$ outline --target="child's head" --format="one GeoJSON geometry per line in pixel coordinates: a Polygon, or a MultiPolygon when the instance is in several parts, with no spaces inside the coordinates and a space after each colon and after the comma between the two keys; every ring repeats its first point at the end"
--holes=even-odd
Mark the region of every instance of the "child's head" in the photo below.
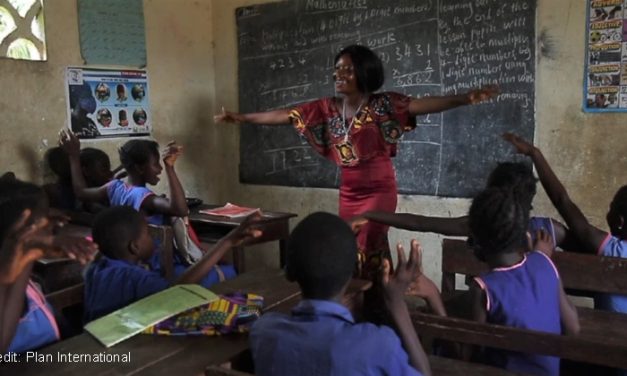
{"type": "Polygon", "coordinates": [[[108,155],[102,150],[94,148],[83,148],[80,153],[80,161],[82,172],[88,187],[98,187],[103,185],[110,181],[113,177],[113,173],[111,170],[111,164],[108,155]]]}
{"type": "Polygon", "coordinates": [[[54,147],[47,150],[45,154],[44,158],[46,162],[50,168],[59,179],[68,181],[71,180],[71,172],[69,158],[66,152],[60,147],[54,147]]]}
{"type": "Polygon", "coordinates": [[[474,199],[469,211],[469,219],[470,237],[475,253],[479,259],[485,260],[498,254],[517,252],[527,244],[526,232],[529,219],[529,209],[523,206],[511,189],[490,187],[484,190],[474,199]]]}
{"type": "Polygon", "coordinates": [[[34,223],[39,219],[48,215],[48,202],[44,191],[39,187],[31,183],[23,182],[16,179],[0,179],[0,214],[0,243],[4,240],[8,232],[26,209],[32,211],[27,223],[28,224],[34,223]]]}
{"type": "Polygon", "coordinates": [[[157,184],[159,180],[158,176],[162,170],[159,159],[159,146],[156,141],[138,139],[129,141],[122,146],[119,151],[120,162],[131,177],[153,185],[157,184]]]}
{"type": "Polygon", "coordinates": [[[610,205],[610,208],[607,214],[606,219],[611,231],[612,235],[622,239],[627,239],[627,184],[618,190],[613,199],[610,205]]]}
{"type": "Polygon", "coordinates": [[[347,223],[335,215],[322,212],[318,212],[310,215],[300,222],[291,233],[288,242],[286,271],[288,279],[297,281],[305,298],[327,300],[332,298],[339,294],[354,272],[357,260],[357,246],[354,235],[347,223]]]}
{"type": "Polygon", "coordinates": [[[95,217],[92,234],[94,242],[98,244],[100,252],[107,257],[112,259],[137,260],[147,260],[152,254],[154,250],[154,245],[148,231],[148,225],[143,215],[129,206],[115,206],[104,210],[95,217]]]}
{"type": "Polygon", "coordinates": [[[536,193],[536,184],[537,180],[534,176],[531,167],[523,163],[509,162],[503,162],[498,164],[496,168],[491,173],[488,179],[486,187],[505,188],[511,188],[516,196],[520,199],[521,204],[531,209],[533,199],[536,193]]]}

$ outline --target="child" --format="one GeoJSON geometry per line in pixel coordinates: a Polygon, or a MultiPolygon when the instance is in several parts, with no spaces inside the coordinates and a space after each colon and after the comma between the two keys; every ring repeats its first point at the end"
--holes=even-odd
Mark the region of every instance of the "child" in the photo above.
{"type": "MultiPolygon", "coordinates": [[[[183,189],[174,168],[175,161],[182,153],[182,147],[173,142],[169,143],[162,156],[170,190],[170,198],[158,196],[145,186],[148,184],[155,185],[160,181],[159,176],[163,169],[159,161],[159,152],[158,145],[155,141],[139,139],[129,141],[122,146],[119,151],[121,162],[128,174],[126,181],[116,179],[100,187],[88,188],[82,176],[78,156],[80,149],[80,141],[71,133],[66,132],[61,135],[60,143],[69,156],[72,169],[73,182],[74,192],[79,199],[89,201],[108,202],[110,206],[117,206],[121,205],[130,206],[144,214],[150,224],[161,225],[170,224],[165,216],[183,217],[187,216],[189,211],[185,198],[183,189]]],[[[220,281],[221,277],[220,272],[226,278],[233,278],[236,274],[234,268],[230,265],[220,265],[220,270],[212,270],[200,284],[208,287],[220,281]]],[[[187,265],[179,256],[175,254],[174,274],[178,276],[186,270],[187,265]]],[[[162,267],[159,255],[156,253],[150,261],[151,268],[155,271],[161,271],[162,267]]]]}
{"type": "Polygon", "coordinates": [[[399,262],[394,275],[389,275],[390,265],[386,259],[382,283],[384,287],[386,304],[397,327],[402,343],[393,331],[386,326],[379,327],[369,323],[356,324],[349,310],[340,303],[354,271],[357,260],[357,247],[354,235],[345,222],[335,215],[318,212],[310,215],[296,226],[289,237],[286,271],[288,280],[297,281],[302,291],[303,299],[292,311],[291,315],[268,313],[262,316],[251,328],[250,341],[256,375],[350,375],[354,374],[385,375],[406,375],[431,374],[428,361],[413,328],[404,298],[404,292],[411,280],[415,279],[420,269],[417,242],[413,242],[409,261],[406,262],[402,245],[398,247],[399,262]]]}
{"type": "MultiPolygon", "coordinates": [[[[85,281],[85,320],[91,321],[114,311],[142,298],[168,288],[172,285],[158,273],[141,267],[138,263],[148,260],[153,253],[154,248],[145,217],[135,210],[127,206],[119,206],[106,209],[96,217],[93,228],[93,238],[100,248],[102,257],[92,263],[86,272],[85,281]]],[[[199,261],[184,271],[173,284],[197,283],[201,281],[224,254],[230,249],[239,245],[245,240],[260,236],[261,232],[252,228],[257,217],[253,215],[244,220],[240,226],[233,230],[218,242],[211,251],[206,253],[199,261]]]]}
{"type": "MultiPolygon", "coordinates": [[[[610,229],[610,234],[590,224],[578,207],[570,198],[566,190],[554,173],[540,150],[516,135],[508,133],[504,135],[505,140],[513,144],[519,153],[530,156],[537,170],[541,182],[551,201],[578,239],[582,251],[605,256],[627,258],[627,185],[621,187],[614,196],[607,214],[606,219],[610,229]]],[[[600,309],[618,312],[627,313],[627,296],[621,295],[599,294],[595,300],[595,306],[600,309]]]]}
{"type": "MultiPolygon", "coordinates": [[[[440,217],[432,217],[406,213],[392,213],[377,211],[369,211],[348,221],[355,231],[359,231],[362,226],[371,221],[411,231],[432,232],[448,236],[468,236],[468,216],[452,218],[440,217]]],[[[522,205],[532,208],[532,202],[536,192],[536,180],[531,169],[522,163],[504,162],[498,164],[488,178],[487,187],[513,187],[522,205]]],[[[573,240],[566,227],[557,220],[546,217],[531,217],[528,226],[529,233],[533,236],[541,229],[547,231],[554,240],[554,246],[567,247],[572,247],[573,240]]]]}
{"type": "Polygon", "coordinates": [[[99,187],[106,184],[113,179],[114,172],[111,169],[111,163],[107,154],[103,151],[99,149],[88,147],[80,150],[80,162],[81,168],[87,187],[99,187]]]}
{"type": "MultiPolygon", "coordinates": [[[[488,188],[473,200],[469,213],[470,240],[477,257],[489,265],[492,271],[474,279],[470,286],[473,316],[476,321],[559,334],[576,334],[579,330],[577,311],[565,295],[557,270],[548,256],[544,253],[552,250],[552,239],[544,232],[540,230],[534,251],[527,253],[527,241],[526,232],[529,219],[529,209],[520,203],[511,190],[500,188],[488,188]]],[[[515,372],[538,375],[559,375],[559,359],[555,357],[520,353],[486,348],[485,354],[487,363],[515,372]]]]}
{"type": "Polygon", "coordinates": [[[64,210],[75,210],[78,205],[72,186],[72,178],[70,169],[70,165],[67,154],[59,147],[54,147],[47,150],[45,154],[44,159],[51,171],[56,175],[57,179],[56,183],[47,184],[43,187],[51,207],[64,210]]]}
{"type": "MultiPolygon", "coordinates": [[[[51,257],[57,255],[60,250],[55,245],[48,219],[48,202],[42,189],[32,184],[12,179],[0,179],[0,212],[0,240],[2,244],[0,251],[0,351],[21,352],[38,348],[59,339],[60,335],[51,307],[47,304],[43,295],[35,284],[29,279],[34,261],[44,256],[51,257]]],[[[69,256],[85,262],[92,258],[96,250],[95,247],[81,247],[73,247],[71,252],[63,251],[63,256],[69,256]]]]}

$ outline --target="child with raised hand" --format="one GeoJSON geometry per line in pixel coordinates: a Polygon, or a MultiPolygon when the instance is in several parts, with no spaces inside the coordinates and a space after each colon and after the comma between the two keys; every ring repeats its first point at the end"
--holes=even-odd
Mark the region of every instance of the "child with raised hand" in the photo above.
{"type": "MultiPolygon", "coordinates": [[[[531,157],[543,186],[551,201],[579,241],[582,252],[606,256],[627,258],[627,185],[622,186],[616,193],[611,203],[606,218],[611,233],[609,233],[590,224],[576,204],[571,200],[566,189],[554,173],[540,150],[528,142],[516,135],[508,133],[502,137],[516,147],[517,152],[531,157]]],[[[595,300],[595,304],[597,308],[611,311],[627,313],[627,295],[599,294],[595,300]]]]}
{"type": "MultiPolygon", "coordinates": [[[[511,190],[500,188],[488,188],[473,200],[469,213],[470,240],[476,256],[487,263],[491,271],[474,279],[470,286],[470,293],[472,308],[472,315],[475,321],[558,334],[576,334],[579,330],[577,311],[565,295],[558,272],[547,253],[553,249],[552,239],[546,233],[541,231],[535,244],[535,250],[528,253],[527,225],[529,218],[529,208],[522,206],[511,190]]],[[[559,359],[555,357],[520,353],[494,349],[485,349],[486,363],[515,372],[538,375],[559,375],[559,359]]]]}
{"type": "Polygon", "coordinates": [[[0,218],[0,241],[2,245],[0,249],[0,351],[22,352],[40,347],[59,339],[60,335],[51,307],[46,303],[45,298],[38,288],[30,279],[33,262],[42,257],[69,256],[85,263],[92,259],[96,251],[96,247],[75,246],[70,253],[56,245],[48,218],[48,202],[43,190],[32,184],[13,179],[0,179],[0,210],[3,214],[0,218]]]}
{"type": "Polygon", "coordinates": [[[318,212],[308,216],[296,226],[290,235],[288,242],[286,273],[289,280],[298,282],[304,299],[288,315],[280,313],[266,313],[252,327],[250,337],[251,349],[257,375],[352,375],[357,374],[380,375],[431,375],[428,361],[413,327],[404,298],[404,293],[411,281],[415,279],[420,267],[418,244],[414,240],[408,262],[401,246],[398,247],[398,265],[394,273],[390,273],[390,264],[386,262],[382,277],[385,301],[401,339],[388,327],[356,322],[349,311],[341,302],[354,271],[357,260],[357,244],[350,227],[341,219],[333,214],[318,212]]]}
{"type": "Polygon", "coordinates": [[[196,263],[189,267],[172,283],[163,278],[158,272],[148,270],[139,265],[141,261],[147,261],[153,254],[154,248],[145,217],[135,210],[127,206],[118,206],[105,209],[96,217],[93,229],[93,239],[99,245],[102,256],[91,264],[86,273],[85,280],[85,321],[91,321],[114,311],[142,298],[163,290],[175,284],[200,283],[227,251],[240,245],[246,240],[261,236],[261,231],[254,228],[260,213],[249,216],[236,228],[224,237],[196,263]]]}
{"type": "Polygon", "coordinates": [[[72,132],[62,131],[60,138],[60,143],[62,147],[69,155],[72,174],[72,182],[75,195],[81,200],[96,202],[107,200],[111,206],[123,205],[132,206],[135,210],[142,211],[148,218],[149,223],[159,225],[166,224],[164,216],[175,216],[184,217],[189,213],[182,186],[174,169],[174,165],[177,159],[182,153],[182,147],[173,142],[169,143],[163,152],[162,158],[164,163],[170,189],[169,198],[158,196],[145,186],[148,184],[155,185],[159,182],[159,176],[163,169],[159,161],[159,146],[155,141],[145,140],[131,140],[124,144],[119,150],[121,162],[128,174],[127,180],[114,180],[100,187],[88,188],[81,171],[80,156],[80,141],[72,132]]]}
{"type": "MultiPolygon", "coordinates": [[[[468,216],[454,217],[436,217],[407,213],[392,213],[377,211],[368,211],[359,216],[350,219],[349,223],[355,232],[359,232],[364,225],[371,221],[410,231],[431,232],[447,236],[468,236],[468,216]]],[[[486,187],[511,187],[519,198],[522,204],[531,207],[536,193],[536,180],[530,167],[522,163],[508,162],[502,162],[497,165],[488,178],[486,187]]],[[[563,224],[552,218],[535,216],[530,218],[528,229],[533,238],[540,228],[551,234],[556,246],[564,248],[573,248],[573,236],[563,224]]]]}

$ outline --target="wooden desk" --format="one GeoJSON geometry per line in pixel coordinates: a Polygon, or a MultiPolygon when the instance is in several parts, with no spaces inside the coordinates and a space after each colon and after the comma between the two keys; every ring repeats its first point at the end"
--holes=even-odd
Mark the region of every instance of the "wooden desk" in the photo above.
{"type": "MultiPolygon", "coordinates": [[[[202,214],[198,211],[220,207],[217,205],[202,205],[191,210],[189,218],[201,241],[212,243],[216,242],[230,231],[241,223],[244,218],[231,218],[202,214]]],[[[289,219],[297,216],[293,213],[275,212],[262,210],[263,216],[259,224],[259,229],[263,232],[262,236],[244,245],[250,245],[279,240],[279,246],[280,254],[279,265],[282,269],[285,264],[286,247],[289,234],[289,219]]],[[[240,274],[245,271],[245,255],[242,247],[238,247],[233,250],[234,265],[240,274]]]]}
{"type": "MultiPolygon", "coordinates": [[[[229,361],[245,351],[248,347],[248,337],[245,333],[211,337],[199,336],[182,337],[178,336],[157,336],[140,334],[111,348],[107,349],[86,332],[70,339],[54,344],[39,351],[39,354],[51,354],[54,361],[42,363],[26,362],[24,356],[21,363],[14,364],[0,363],[0,374],[39,375],[44,370],[47,375],[61,375],[76,374],[93,376],[102,375],[178,375],[201,374],[206,366],[213,364],[221,364],[229,361]],[[57,354],[68,352],[79,354],[130,354],[130,363],[57,363],[57,354]]],[[[282,271],[276,270],[255,270],[215,286],[212,291],[221,294],[238,291],[257,293],[264,297],[264,310],[287,312],[300,298],[300,291],[297,285],[286,280],[282,271]]],[[[369,286],[369,282],[357,281],[352,284],[348,294],[359,295],[361,291],[369,286]]]]}

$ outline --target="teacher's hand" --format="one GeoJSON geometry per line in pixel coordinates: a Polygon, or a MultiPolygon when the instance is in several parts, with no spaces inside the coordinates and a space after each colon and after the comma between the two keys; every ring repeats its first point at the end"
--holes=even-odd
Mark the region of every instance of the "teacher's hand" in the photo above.
{"type": "Polygon", "coordinates": [[[500,88],[496,85],[491,85],[483,87],[480,89],[473,90],[467,93],[467,99],[469,104],[477,104],[491,99],[497,96],[500,92],[500,88]]]}
{"type": "Polygon", "coordinates": [[[226,111],[223,106],[222,109],[222,113],[217,115],[214,115],[214,122],[239,123],[243,122],[244,120],[242,115],[238,113],[234,112],[226,111]]]}

